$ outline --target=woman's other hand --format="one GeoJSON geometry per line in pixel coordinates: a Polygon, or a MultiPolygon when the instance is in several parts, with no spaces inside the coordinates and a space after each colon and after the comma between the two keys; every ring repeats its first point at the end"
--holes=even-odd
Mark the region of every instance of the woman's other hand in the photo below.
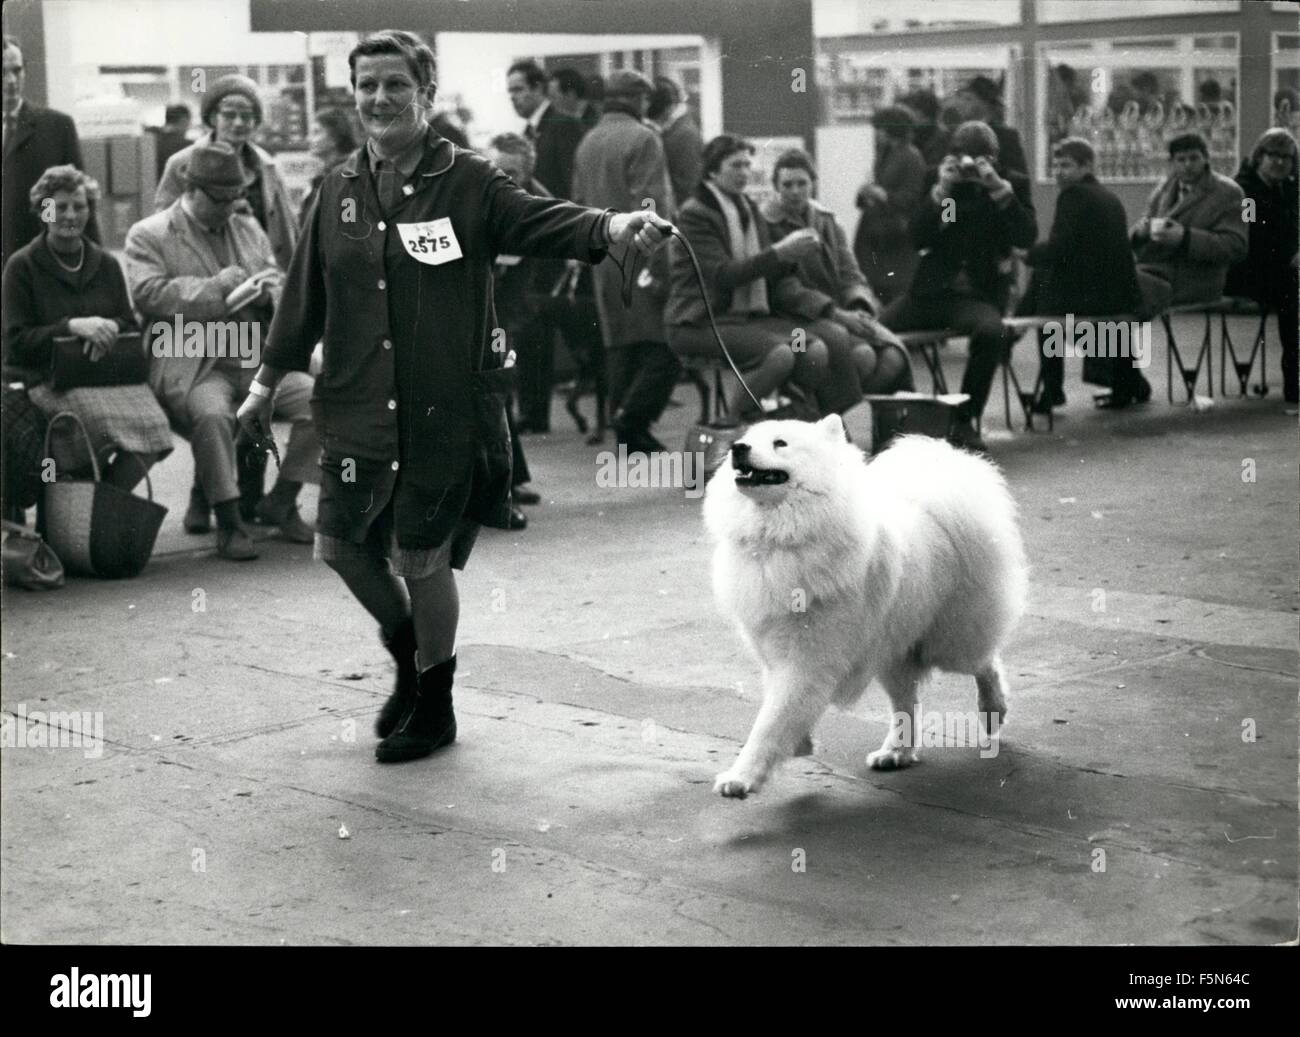
{"type": "Polygon", "coordinates": [[[815,254],[821,246],[821,239],[815,230],[808,227],[789,233],[773,246],[778,256],[784,261],[792,261],[815,254]]]}
{"type": "Polygon", "coordinates": [[[83,354],[89,357],[92,362],[96,362],[112,347],[118,332],[118,327],[115,321],[107,318],[91,316],[69,320],[69,329],[70,333],[84,340],[83,354]]]}
{"type": "Polygon", "coordinates": [[[236,417],[239,426],[255,444],[259,444],[271,434],[271,423],[273,408],[273,399],[249,393],[238,410],[236,417]]]}

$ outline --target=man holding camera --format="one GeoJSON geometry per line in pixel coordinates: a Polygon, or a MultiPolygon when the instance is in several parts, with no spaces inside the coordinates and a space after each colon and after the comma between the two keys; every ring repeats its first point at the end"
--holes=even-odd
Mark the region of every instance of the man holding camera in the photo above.
{"type": "Polygon", "coordinates": [[[1012,281],[1014,248],[1028,249],[1036,241],[1037,227],[1028,178],[1014,171],[1002,171],[998,163],[998,141],[992,129],[985,123],[974,121],[961,124],[951,138],[948,155],[929,179],[931,185],[911,224],[912,240],[924,253],[908,293],[891,303],[881,316],[882,323],[894,332],[945,327],[970,336],[969,357],[960,390],[971,397],[960,415],[964,420],[952,437],[957,444],[981,451],[986,449],[975,424],[983,409],[1005,344],[1002,323],[1012,281]]]}

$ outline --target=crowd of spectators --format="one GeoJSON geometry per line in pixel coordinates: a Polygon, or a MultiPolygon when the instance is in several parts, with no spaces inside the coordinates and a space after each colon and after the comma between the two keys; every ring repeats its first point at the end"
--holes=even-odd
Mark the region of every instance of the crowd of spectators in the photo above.
{"type": "MultiPolygon", "coordinates": [[[[706,143],[680,83],[624,69],[602,79],[521,59],[509,68],[505,88],[522,125],[492,137],[485,156],[528,193],[620,212],[651,206],[691,241],[705,284],[680,241],[640,262],[628,246],[594,267],[574,259],[496,256],[495,309],[514,364],[514,399],[508,410],[515,472],[510,525],[527,525],[521,506],[535,502],[521,436],[550,431],[558,345],[576,365],[575,384],[596,390],[597,437],[608,427],[629,451],[665,450],[654,430],[689,359],[717,355],[704,297],[759,406],[739,388],[730,408],[740,419],[854,413],[865,396],[915,388],[902,332],[943,327],[970,339],[956,443],[983,451],[978,422],[1008,340],[1003,321],[1011,313],[1154,316],[1172,304],[1215,300],[1225,290],[1252,297],[1278,315],[1287,402],[1296,403],[1296,142],[1286,130],[1271,130],[1258,140],[1234,181],[1210,170],[1208,142],[1193,130],[1168,139],[1169,171],[1132,227],[1115,195],[1098,181],[1093,145],[1077,136],[1057,138],[1050,148],[1059,194],[1042,242],[1021,135],[1008,122],[1000,84],[978,75],[947,99],[916,90],[873,115],[874,162],[856,199],[861,214],[852,236],[817,199],[818,165],[800,148],[779,155],[771,171],[773,193],[761,206],[751,198],[755,145],[725,132],[706,143]],[[1242,221],[1242,197],[1254,200],[1254,220],[1242,221]]],[[[20,432],[66,410],[79,415],[110,481],[127,489],[172,448],[173,431],[189,440],[196,472],[183,526],[196,535],[217,527],[216,553],[233,561],[257,557],[249,524],[273,525],[291,542],[313,541],[295,503],[303,483],[317,481],[322,443],[312,417],[313,373],[291,371],[279,385],[275,415],[293,428],[274,486],[264,493],[266,454],[238,432],[234,414],[253,389],[253,370],[235,358],[153,356],[148,384],[52,389],[46,376],[55,339],[80,337],[94,362],[122,335],[175,319],[267,329],[326,182],[358,175],[358,155],[372,163],[380,212],[400,204],[400,184],[423,168],[423,145],[377,160],[363,142],[355,113],[335,108],[317,112],[309,146],[320,167],[301,208],[293,205],[274,156],[255,143],[264,114],[257,84],[239,74],[221,77],[200,98],[201,137],[189,140],[189,108],[171,105],[157,136],[157,211],[130,228],[123,265],[99,245],[94,213],[99,188],[85,172],[72,119],[23,101],[22,46],[7,37],[4,46],[4,376],[6,517],[18,517],[40,497],[20,432]]],[[[1117,407],[1148,399],[1151,387],[1130,364],[1097,376],[1112,390],[1102,404],[1117,407]]],[[[1039,410],[1063,404],[1063,360],[1045,356],[1039,410]]],[[[469,144],[455,119],[429,113],[431,131],[459,149],[469,144]]],[[[55,452],[65,471],[85,468],[75,443],[55,439],[55,452]]]]}

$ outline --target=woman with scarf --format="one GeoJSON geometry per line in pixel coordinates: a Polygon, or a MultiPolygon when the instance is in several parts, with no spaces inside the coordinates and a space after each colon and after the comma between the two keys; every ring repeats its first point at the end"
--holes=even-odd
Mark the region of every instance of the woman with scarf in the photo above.
{"type": "MultiPolygon", "coordinates": [[[[761,400],[792,379],[795,386],[814,397],[819,413],[843,413],[863,399],[848,332],[833,321],[834,301],[802,285],[794,274],[796,263],[822,249],[820,235],[810,227],[791,232],[773,245],[757,207],[744,192],[749,182],[754,146],[742,138],[724,133],[710,141],[703,152],[703,181],[679,209],[677,225],[695,250],[720,334],[754,395],[761,400]]],[[[665,314],[670,347],[681,356],[717,356],[718,350],[690,256],[678,240],[671,243],[671,290],[665,314]]],[[[744,420],[759,417],[742,386],[734,397],[732,412],[744,420]]]]}

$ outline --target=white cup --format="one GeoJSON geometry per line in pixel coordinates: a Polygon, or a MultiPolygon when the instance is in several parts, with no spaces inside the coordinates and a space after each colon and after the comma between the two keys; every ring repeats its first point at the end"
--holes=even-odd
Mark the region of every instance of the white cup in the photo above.
{"type": "Polygon", "coordinates": [[[1159,217],[1155,217],[1150,220],[1150,231],[1152,235],[1158,234],[1163,232],[1171,221],[1167,218],[1159,217]]]}

